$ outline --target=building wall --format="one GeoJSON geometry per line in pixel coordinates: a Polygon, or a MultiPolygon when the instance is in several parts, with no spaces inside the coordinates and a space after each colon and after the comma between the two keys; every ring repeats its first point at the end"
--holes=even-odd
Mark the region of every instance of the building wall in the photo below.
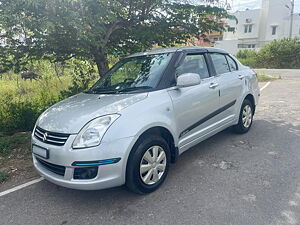
{"type": "Polygon", "coordinates": [[[260,14],[260,10],[258,9],[254,10],[249,10],[238,12],[235,15],[238,19],[237,29],[238,39],[257,39],[259,36],[259,30],[260,22],[259,24],[260,14]],[[252,29],[250,33],[249,32],[245,33],[245,26],[252,26],[252,29]]]}
{"type": "MultiPolygon", "coordinates": [[[[238,25],[235,20],[227,20],[228,27],[234,28],[234,32],[230,31],[224,33],[223,41],[216,42],[216,47],[223,48],[228,51],[232,54],[236,54],[239,49],[247,48],[258,49],[275,39],[281,39],[289,36],[290,24],[290,10],[285,5],[290,5],[290,0],[262,0],[262,7],[258,9],[242,11],[238,11],[233,14],[238,20],[238,25]],[[248,26],[252,24],[252,28],[251,32],[245,32],[245,26],[248,26]],[[230,46],[229,43],[233,44],[237,43],[237,47],[235,46],[230,46]]],[[[293,37],[300,37],[300,17],[299,13],[294,15],[293,32],[293,37]]]]}
{"type": "Polygon", "coordinates": [[[217,42],[215,45],[215,47],[223,49],[229,53],[233,55],[237,55],[235,54],[237,53],[239,49],[238,48],[238,40],[222,40],[224,41],[217,42]]]}
{"type": "Polygon", "coordinates": [[[285,19],[290,17],[290,10],[284,5],[289,5],[290,0],[263,0],[263,3],[268,2],[269,3],[269,7],[268,11],[265,12],[265,8],[261,9],[263,13],[267,13],[266,20],[266,26],[264,31],[261,31],[265,33],[265,39],[268,43],[269,42],[275,39],[280,39],[286,37],[288,37],[289,33],[289,27],[291,26],[284,26],[285,22],[284,24],[285,19]],[[272,27],[276,25],[276,34],[272,36],[272,27]]]}

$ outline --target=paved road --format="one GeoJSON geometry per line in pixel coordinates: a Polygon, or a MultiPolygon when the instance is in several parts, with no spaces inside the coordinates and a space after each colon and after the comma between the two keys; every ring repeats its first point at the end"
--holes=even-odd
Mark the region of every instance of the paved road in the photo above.
{"type": "Polygon", "coordinates": [[[241,225],[287,225],[300,224],[300,78],[292,76],[274,82],[267,88],[263,92],[252,129],[248,134],[240,136],[225,131],[200,144],[182,155],[177,164],[173,165],[165,184],[157,192],[144,196],[132,194],[122,187],[108,190],[84,192],[62,188],[45,181],[33,185],[0,198],[0,224],[99,224],[195,224],[226,225],[230,224],[241,225]]]}

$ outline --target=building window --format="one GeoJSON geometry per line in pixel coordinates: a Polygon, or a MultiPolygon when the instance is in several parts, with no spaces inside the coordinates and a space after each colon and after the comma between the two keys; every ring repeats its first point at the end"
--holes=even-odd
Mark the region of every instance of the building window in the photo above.
{"type": "Polygon", "coordinates": [[[251,33],[252,32],[252,28],[254,26],[251,24],[247,25],[245,25],[244,33],[251,33]]]}
{"type": "Polygon", "coordinates": [[[254,48],[257,46],[254,44],[238,44],[238,48],[254,48]]]}
{"type": "Polygon", "coordinates": [[[272,35],[276,35],[277,30],[277,26],[272,26],[272,35]]]}
{"type": "Polygon", "coordinates": [[[252,31],[252,25],[249,25],[248,33],[251,33],[252,31]]]}
{"type": "Polygon", "coordinates": [[[235,32],[235,27],[228,27],[228,32],[235,32]]]}

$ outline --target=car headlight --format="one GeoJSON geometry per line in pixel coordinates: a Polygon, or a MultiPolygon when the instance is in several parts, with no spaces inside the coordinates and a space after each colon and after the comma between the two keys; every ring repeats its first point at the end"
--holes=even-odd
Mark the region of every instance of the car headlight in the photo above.
{"type": "Polygon", "coordinates": [[[72,146],[74,149],[92,147],[96,146],[100,144],[102,138],[107,130],[111,125],[120,115],[118,114],[111,114],[113,115],[108,115],[96,118],[85,125],[78,134],[74,141],[72,146]]]}

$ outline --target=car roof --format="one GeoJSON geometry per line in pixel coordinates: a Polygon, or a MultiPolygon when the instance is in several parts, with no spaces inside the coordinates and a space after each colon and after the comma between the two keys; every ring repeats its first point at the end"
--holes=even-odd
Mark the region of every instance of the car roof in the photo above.
{"type": "Polygon", "coordinates": [[[181,47],[163,48],[158,48],[150,50],[143,52],[136,53],[132,55],[128,56],[129,57],[134,57],[146,55],[160,54],[177,52],[184,51],[191,51],[210,52],[214,52],[219,53],[228,54],[227,52],[221,49],[212,47],[191,46],[190,46],[184,46],[186,47],[181,47]]]}

